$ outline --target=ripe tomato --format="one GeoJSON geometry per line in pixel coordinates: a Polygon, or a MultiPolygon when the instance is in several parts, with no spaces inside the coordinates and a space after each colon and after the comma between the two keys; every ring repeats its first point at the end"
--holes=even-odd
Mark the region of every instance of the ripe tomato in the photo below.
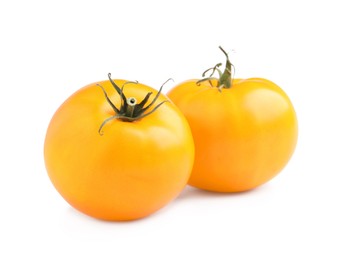
{"type": "Polygon", "coordinates": [[[142,84],[129,83],[123,80],[112,80],[109,75],[110,80],[91,84],[79,90],[67,99],[56,112],[51,120],[47,131],[44,148],[44,157],[48,174],[55,187],[65,200],[78,210],[92,217],[107,220],[131,220],[141,218],[154,213],[176,197],[188,182],[194,159],[194,147],[193,140],[188,123],[176,106],[167,100],[166,96],[155,90],[142,84]],[[151,98],[149,92],[156,96],[151,98]]]}
{"type": "Polygon", "coordinates": [[[298,132],[296,113],[290,100],[284,91],[271,81],[261,78],[231,79],[232,66],[226,52],[221,48],[227,58],[226,68],[223,74],[219,69],[220,63],[212,68],[213,72],[218,71],[220,78],[209,78],[201,80],[189,80],[181,83],[168,92],[168,96],[181,110],[188,120],[195,141],[195,161],[190,179],[188,184],[203,189],[221,192],[238,192],[252,189],[268,181],[281,171],[288,162],[296,147],[298,132]]]}

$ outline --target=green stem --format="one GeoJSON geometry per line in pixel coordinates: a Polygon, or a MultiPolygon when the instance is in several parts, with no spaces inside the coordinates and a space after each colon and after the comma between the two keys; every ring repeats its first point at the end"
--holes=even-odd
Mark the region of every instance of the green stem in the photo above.
{"type": "Polygon", "coordinates": [[[226,57],[226,63],[224,71],[223,72],[218,68],[222,65],[219,63],[213,67],[205,71],[202,75],[204,78],[198,81],[197,82],[198,86],[201,82],[207,81],[211,82],[211,80],[217,80],[217,88],[218,88],[220,92],[222,88],[226,88],[227,89],[232,87],[232,83],[233,77],[232,72],[234,67],[230,61],[227,52],[220,46],[219,45],[219,49],[223,52],[226,57]],[[212,71],[211,75],[210,76],[205,78],[205,74],[210,71],[212,71]],[[217,71],[219,77],[213,77],[213,74],[217,71]]]}
{"type": "Polygon", "coordinates": [[[137,100],[133,97],[129,97],[131,98],[127,98],[126,103],[127,103],[126,110],[126,117],[132,118],[134,114],[134,109],[137,103],[137,100]]]}
{"type": "Polygon", "coordinates": [[[229,59],[228,55],[224,49],[220,46],[219,45],[220,50],[225,54],[226,58],[226,63],[224,71],[222,75],[220,76],[218,86],[219,89],[224,88],[231,88],[232,84],[232,66],[233,66],[229,59]]]}
{"type": "Polygon", "coordinates": [[[108,118],[103,121],[99,129],[99,135],[104,135],[102,130],[105,124],[115,119],[120,120],[126,122],[133,122],[142,119],[156,111],[163,103],[167,102],[167,100],[162,101],[158,104],[156,104],[159,97],[161,93],[163,87],[166,82],[162,85],[156,95],[150,103],[146,106],[152,93],[153,92],[148,92],[141,102],[137,104],[137,99],[133,97],[126,97],[123,91],[126,84],[137,84],[137,82],[127,82],[120,88],[111,77],[110,72],[108,75],[110,81],[112,85],[115,89],[121,99],[121,103],[119,108],[112,102],[104,88],[99,84],[97,84],[102,90],[107,101],[112,108],[115,114],[108,118]],[[155,106],[149,111],[147,110],[153,106],[155,106]]]}

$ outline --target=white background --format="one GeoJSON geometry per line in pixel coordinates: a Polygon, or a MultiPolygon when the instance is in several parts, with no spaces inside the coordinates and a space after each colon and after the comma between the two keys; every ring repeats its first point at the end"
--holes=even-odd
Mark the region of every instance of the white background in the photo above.
{"type": "Polygon", "coordinates": [[[0,113],[1,117],[0,138],[1,159],[0,172],[0,259],[253,259],[347,259],[346,188],[347,161],[346,92],[347,50],[346,29],[347,19],[344,1],[331,0],[269,1],[234,0],[194,1],[57,1],[5,1],[0,2],[0,113]],[[289,164],[278,176],[267,184],[253,191],[240,194],[216,194],[203,192],[187,187],[177,199],[152,216],[138,221],[122,223],[112,223],[95,220],[73,210],[53,188],[46,173],[43,158],[43,141],[50,118],[59,105],[71,94],[84,85],[107,78],[107,73],[111,72],[113,77],[138,81],[157,88],[170,77],[176,81],[165,86],[167,92],[174,84],[187,79],[200,77],[202,71],[225,59],[218,45],[228,51],[236,70],[236,77],[265,77],[279,84],[290,97],[298,114],[300,133],[297,149],[289,164]]]}

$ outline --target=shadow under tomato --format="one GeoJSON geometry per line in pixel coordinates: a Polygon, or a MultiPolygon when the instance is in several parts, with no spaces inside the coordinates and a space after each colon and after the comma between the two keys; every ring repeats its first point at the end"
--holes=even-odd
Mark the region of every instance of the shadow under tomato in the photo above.
{"type": "MultiPolygon", "coordinates": [[[[155,212],[148,216],[136,219],[128,220],[108,220],[96,218],[93,217],[85,214],[77,210],[71,206],[69,206],[66,211],[66,216],[68,216],[70,220],[70,221],[74,222],[74,221],[78,222],[95,223],[93,224],[104,225],[102,224],[109,225],[127,225],[136,222],[143,222],[155,215],[159,213],[155,212]]],[[[161,209],[160,208],[159,212],[160,214],[161,209]]]]}
{"type": "Polygon", "coordinates": [[[168,212],[175,210],[174,209],[180,202],[192,200],[208,200],[245,197],[260,193],[267,192],[271,189],[271,185],[267,184],[251,190],[242,192],[232,193],[214,192],[200,189],[187,185],[182,191],[178,197],[172,201],[162,208],[148,216],[141,218],[133,220],[129,220],[115,221],[105,220],[94,218],[83,213],[77,210],[70,206],[66,209],[66,216],[69,216],[69,222],[74,223],[73,225],[76,225],[76,223],[84,222],[91,223],[96,223],[99,225],[105,225],[107,226],[111,224],[113,225],[124,226],[130,225],[133,223],[140,223],[152,220],[153,219],[162,217],[161,214],[172,214],[168,212]],[[174,202],[178,202],[177,204],[174,202]]]}
{"type": "Polygon", "coordinates": [[[233,192],[235,193],[227,192],[216,192],[204,190],[192,187],[193,186],[186,186],[179,196],[175,199],[179,200],[188,199],[213,198],[217,198],[236,197],[252,195],[256,193],[263,192],[268,189],[263,186],[267,186],[269,185],[264,185],[254,189],[246,191],[240,192],[233,192]]]}

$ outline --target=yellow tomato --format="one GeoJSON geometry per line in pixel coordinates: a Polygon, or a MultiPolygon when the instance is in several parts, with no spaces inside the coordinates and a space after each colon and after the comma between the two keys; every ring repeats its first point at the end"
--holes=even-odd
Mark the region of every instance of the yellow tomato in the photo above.
{"type": "Polygon", "coordinates": [[[111,80],[91,84],[79,90],[67,99],[55,113],[49,125],[45,141],[44,154],[47,171],[51,180],[55,187],[68,203],[78,210],[92,217],[107,220],[132,220],[147,216],[155,212],[167,204],[177,196],[187,183],[194,160],[194,146],[191,132],[185,118],[175,105],[167,101],[166,96],[143,84],[127,83],[123,80],[115,80],[111,80]],[[149,93],[157,96],[151,99],[149,93]]]}
{"type": "Polygon", "coordinates": [[[227,55],[223,50],[227,57],[227,64],[224,73],[220,73],[217,66],[211,69],[219,72],[220,78],[210,78],[203,80],[188,80],[176,86],[168,93],[168,97],[179,107],[188,120],[195,141],[195,160],[189,184],[202,189],[221,192],[238,192],[252,189],[268,181],[279,173],[285,166],[291,157],[295,149],[298,135],[298,127],[296,115],[293,105],[287,95],[279,86],[268,80],[260,78],[238,79],[231,80],[231,64],[227,55]]]}

